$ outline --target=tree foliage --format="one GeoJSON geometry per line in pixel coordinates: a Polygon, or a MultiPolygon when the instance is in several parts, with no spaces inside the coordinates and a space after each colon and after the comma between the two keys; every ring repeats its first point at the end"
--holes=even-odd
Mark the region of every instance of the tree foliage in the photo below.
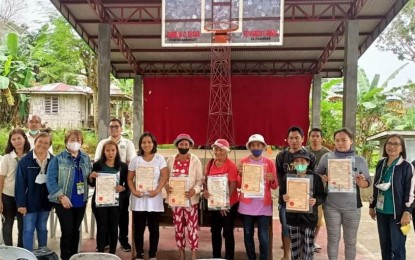
{"type": "Polygon", "coordinates": [[[397,55],[398,59],[402,60],[415,61],[415,0],[410,0],[388,27],[379,37],[379,42],[378,47],[382,50],[391,51],[397,55]]]}

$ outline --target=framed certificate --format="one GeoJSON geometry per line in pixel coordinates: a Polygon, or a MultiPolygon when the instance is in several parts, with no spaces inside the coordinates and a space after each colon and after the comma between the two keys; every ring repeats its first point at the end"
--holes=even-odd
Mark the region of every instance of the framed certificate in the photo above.
{"type": "Polygon", "coordinates": [[[228,177],[226,173],[222,175],[207,176],[207,185],[210,196],[208,200],[208,209],[210,210],[214,210],[229,209],[230,207],[229,194],[228,177]]]}
{"type": "Polygon", "coordinates": [[[329,180],[327,185],[328,187],[328,192],[354,192],[353,172],[352,169],[352,159],[328,159],[328,174],[329,180]]]}
{"type": "Polygon", "coordinates": [[[153,184],[154,182],[154,167],[150,166],[138,166],[136,169],[135,180],[136,186],[136,190],[144,192],[154,190],[153,184]]]}
{"type": "Polygon", "coordinates": [[[96,179],[95,202],[97,207],[116,206],[120,205],[119,204],[119,193],[116,192],[115,188],[118,184],[118,179],[119,173],[115,174],[103,173],[98,173],[98,175],[96,179]]]}
{"type": "MultiPolygon", "coordinates": [[[[310,195],[310,182],[312,182],[311,178],[305,177],[287,177],[286,183],[287,187],[287,195],[289,196],[289,200],[286,204],[286,210],[294,212],[311,212],[312,210],[309,204],[310,195]]],[[[308,176],[311,177],[313,176],[308,176]]]]}
{"type": "Polygon", "coordinates": [[[242,167],[242,179],[241,192],[245,194],[243,195],[246,197],[257,198],[262,198],[264,194],[264,178],[263,165],[251,164],[244,164],[242,167]]]}
{"type": "Polygon", "coordinates": [[[188,177],[170,177],[169,182],[169,186],[173,188],[172,194],[171,192],[168,197],[168,201],[169,205],[173,207],[176,206],[184,207],[188,207],[190,206],[190,202],[188,198],[186,198],[185,193],[188,189],[188,184],[189,182],[188,177]]]}

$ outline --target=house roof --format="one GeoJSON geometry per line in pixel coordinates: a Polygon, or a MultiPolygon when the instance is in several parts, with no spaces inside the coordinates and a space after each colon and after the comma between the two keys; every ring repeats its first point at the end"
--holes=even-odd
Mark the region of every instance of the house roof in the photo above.
{"type": "MultiPolygon", "coordinates": [[[[87,86],[77,86],[69,85],[62,83],[52,83],[48,84],[39,86],[35,86],[28,88],[18,90],[18,93],[27,94],[37,94],[66,95],[71,94],[91,96],[94,94],[91,88],[87,86]]],[[[111,99],[120,99],[130,101],[133,99],[124,93],[115,85],[110,85],[110,93],[111,99]]]]}
{"type": "MultiPolygon", "coordinates": [[[[363,54],[409,0],[284,0],[284,46],[250,47],[231,47],[232,74],[279,75],[313,74],[319,73],[324,77],[343,77],[343,71],[345,51],[346,20],[358,20],[359,34],[358,42],[359,50],[359,57],[363,54]]],[[[208,75],[210,71],[210,48],[197,47],[193,48],[174,48],[161,46],[162,20],[162,0],[50,0],[54,5],[96,53],[98,49],[98,23],[109,23],[111,28],[111,51],[110,56],[112,73],[117,78],[131,78],[137,75],[153,76],[164,75],[208,75]]]]}
{"type": "Polygon", "coordinates": [[[368,137],[367,140],[370,141],[377,141],[381,139],[385,139],[389,136],[395,134],[399,135],[403,137],[415,137],[415,131],[401,130],[394,130],[390,131],[384,131],[374,135],[368,137]]]}

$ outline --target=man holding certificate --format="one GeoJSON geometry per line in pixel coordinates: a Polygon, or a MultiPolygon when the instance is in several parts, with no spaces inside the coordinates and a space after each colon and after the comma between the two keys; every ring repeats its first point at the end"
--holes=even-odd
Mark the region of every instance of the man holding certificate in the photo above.
{"type": "Polygon", "coordinates": [[[327,242],[327,250],[329,259],[338,259],[339,244],[341,232],[341,228],[343,225],[343,238],[345,246],[345,259],[355,259],[356,255],[357,233],[360,221],[362,203],[359,188],[366,188],[370,185],[371,181],[366,160],[363,157],[356,155],[352,147],[354,135],[347,127],[334,132],[335,151],[327,153],[322,157],[316,171],[321,176],[323,183],[327,183],[327,196],[323,206],[326,223],[328,244],[327,242]]]}
{"type": "Polygon", "coordinates": [[[172,208],[173,222],[175,229],[175,236],[176,244],[179,250],[179,259],[184,260],[186,243],[185,228],[186,226],[190,248],[192,252],[192,260],[196,258],[196,252],[198,248],[198,212],[199,198],[203,180],[202,166],[199,158],[188,151],[194,144],[193,139],[187,134],[179,134],[173,143],[178,149],[178,153],[169,157],[167,161],[167,166],[170,173],[169,183],[165,187],[167,191],[169,204],[172,208]]]}
{"type": "Polygon", "coordinates": [[[296,174],[288,174],[284,176],[284,181],[280,183],[280,190],[283,195],[284,202],[286,203],[286,217],[289,230],[289,235],[291,247],[291,259],[313,259],[314,255],[314,234],[318,219],[318,206],[324,202],[325,196],[324,186],[321,180],[320,176],[307,169],[311,159],[305,154],[297,154],[293,157],[292,162],[295,168],[296,174]]]}
{"type": "Polygon", "coordinates": [[[242,178],[240,203],[238,211],[243,217],[244,239],[246,251],[249,260],[255,260],[256,258],[254,239],[254,225],[257,221],[258,231],[258,236],[260,244],[260,260],[269,260],[269,254],[270,245],[269,236],[269,227],[272,220],[272,215],[273,211],[272,206],[271,189],[276,189],[278,185],[276,174],[276,168],[273,161],[262,155],[267,146],[263,136],[259,134],[251,135],[245,147],[252,153],[241,160],[238,170],[242,178]]]}
{"type": "Polygon", "coordinates": [[[224,139],[217,139],[212,146],[214,155],[214,159],[210,160],[207,165],[206,170],[207,185],[205,185],[204,196],[208,201],[209,208],[212,208],[211,205],[222,205],[219,210],[211,210],[211,228],[212,238],[211,236],[213,258],[222,258],[221,254],[222,242],[222,229],[223,231],[223,237],[225,240],[225,259],[232,260],[234,259],[235,248],[234,229],[234,221],[236,217],[238,206],[238,194],[237,189],[238,175],[237,168],[234,162],[227,157],[230,151],[230,146],[228,141],[224,139]],[[226,175],[225,182],[227,183],[211,181],[213,179],[220,179],[219,176],[223,176],[226,175]],[[217,183],[222,185],[211,185],[217,183]],[[222,186],[226,184],[226,188],[222,186]],[[225,208],[227,204],[229,208],[225,208]],[[228,194],[224,191],[227,190],[228,194]]]}
{"type": "MultiPolygon", "coordinates": [[[[300,127],[294,126],[288,129],[287,138],[287,142],[289,147],[285,149],[278,153],[276,160],[277,174],[279,183],[282,183],[286,174],[291,173],[295,174],[295,168],[292,162],[293,156],[297,154],[306,154],[310,158],[310,162],[307,167],[307,168],[314,171],[315,163],[315,156],[302,147],[304,140],[304,132],[300,127]]],[[[283,247],[284,253],[283,260],[288,260],[289,258],[290,243],[288,226],[286,222],[286,217],[285,210],[286,212],[285,204],[282,195],[281,190],[279,192],[279,197],[278,201],[279,205],[279,218],[281,223],[282,229],[282,237],[283,247]]]]}

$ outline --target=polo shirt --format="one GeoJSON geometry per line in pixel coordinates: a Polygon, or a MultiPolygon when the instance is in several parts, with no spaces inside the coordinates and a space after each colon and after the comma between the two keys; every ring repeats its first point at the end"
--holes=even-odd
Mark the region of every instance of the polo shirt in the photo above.
{"type": "MultiPolygon", "coordinates": [[[[135,148],[133,142],[129,140],[124,138],[121,136],[117,143],[121,161],[125,163],[129,162],[136,155],[135,148]]],[[[102,151],[103,147],[106,142],[111,140],[111,136],[109,138],[101,140],[98,144],[96,148],[95,156],[94,157],[94,162],[98,161],[100,158],[102,151]]]]}

